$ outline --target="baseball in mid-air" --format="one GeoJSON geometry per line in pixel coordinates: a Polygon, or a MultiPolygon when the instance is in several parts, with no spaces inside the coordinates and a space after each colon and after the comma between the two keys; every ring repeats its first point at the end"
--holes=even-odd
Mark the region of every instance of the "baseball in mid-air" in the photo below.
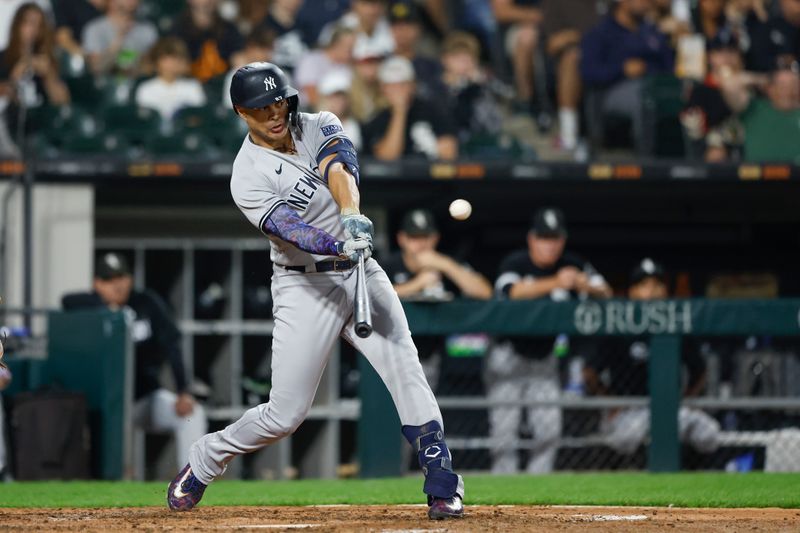
{"type": "Polygon", "coordinates": [[[452,217],[457,220],[463,221],[467,219],[471,216],[472,212],[472,206],[469,201],[462,199],[457,199],[452,201],[449,207],[449,212],[452,217]]]}

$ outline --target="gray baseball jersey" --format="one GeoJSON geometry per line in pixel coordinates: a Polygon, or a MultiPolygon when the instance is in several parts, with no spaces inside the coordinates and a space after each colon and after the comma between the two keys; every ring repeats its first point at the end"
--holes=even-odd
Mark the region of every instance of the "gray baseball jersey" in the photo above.
{"type": "MultiPolygon", "coordinates": [[[[285,204],[295,209],[304,222],[327,232],[338,240],[345,240],[345,234],[340,222],[339,209],[327,186],[318,173],[317,156],[322,148],[331,140],[345,137],[341,123],[333,113],[322,112],[317,114],[299,113],[299,119],[302,125],[302,136],[299,140],[295,137],[296,154],[286,154],[255,145],[247,135],[234,162],[230,187],[234,201],[250,222],[262,231],[264,222],[279,204],[285,204]]],[[[330,257],[307,253],[272,235],[268,235],[271,243],[271,261],[281,265],[309,265],[330,257]]]]}

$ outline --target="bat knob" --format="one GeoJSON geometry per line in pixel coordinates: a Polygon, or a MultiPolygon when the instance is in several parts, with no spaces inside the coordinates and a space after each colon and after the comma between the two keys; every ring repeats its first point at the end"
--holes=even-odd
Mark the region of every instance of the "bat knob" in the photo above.
{"type": "Polygon", "coordinates": [[[366,338],[370,336],[373,330],[372,326],[369,324],[364,322],[355,324],[355,331],[358,337],[362,338],[366,338]]]}

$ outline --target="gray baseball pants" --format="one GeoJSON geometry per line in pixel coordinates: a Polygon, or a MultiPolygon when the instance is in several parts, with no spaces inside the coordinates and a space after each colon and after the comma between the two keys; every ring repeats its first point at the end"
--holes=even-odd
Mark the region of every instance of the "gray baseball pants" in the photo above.
{"type": "Polygon", "coordinates": [[[304,420],[311,405],[332,347],[341,336],[365,356],[384,382],[392,397],[402,425],[418,426],[433,420],[443,423],[439,407],[423,373],[402,306],[388,278],[376,261],[370,260],[366,262],[366,280],[372,308],[373,334],[364,340],[354,333],[353,310],[356,281],[356,269],[345,272],[305,273],[291,271],[275,266],[272,281],[274,326],[272,349],[272,387],[268,402],[249,409],[240,419],[220,431],[206,435],[194,443],[190,449],[189,460],[194,475],[206,485],[224,472],[228,462],[238,455],[255,451],[293,433],[304,420]]]}

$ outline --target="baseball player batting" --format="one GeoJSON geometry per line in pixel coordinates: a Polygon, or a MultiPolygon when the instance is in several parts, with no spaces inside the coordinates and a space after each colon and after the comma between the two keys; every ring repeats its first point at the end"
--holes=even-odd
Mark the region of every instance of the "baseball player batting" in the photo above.
{"type": "Polygon", "coordinates": [[[203,436],[190,448],[189,461],[168,487],[167,501],[171,510],[189,510],[197,505],[209,483],[222,474],[233,457],[261,449],[294,432],[307,415],[333,345],[341,336],[367,357],[389,390],[401,420],[403,434],[414,448],[425,476],[423,491],[427,496],[429,518],[440,519],[463,516],[464,480],[452,470],[451,455],[444,440],[442,417],[434,396],[424,376],[401,304],[382,268],[371,257],[374,224],[359,211],[359,166],[356,153],[337,116],[328,112],[310,114],[298,112],[298,92],[279,68],[269,63],[253,63],[240,68],[233,77],[230,92],[235,112],[247,123],[249,131],[234,162],[230,187],[234,201],[250,222],[263,232],[271,242],[273,312],[272,385],[269,401],[248,410],[241,418],[221,431],[203,436]],[[372,334],[364,338],[356,335],[353,314],[358,260],[364,259],[364,278],[372,309],[372,334]]]}

